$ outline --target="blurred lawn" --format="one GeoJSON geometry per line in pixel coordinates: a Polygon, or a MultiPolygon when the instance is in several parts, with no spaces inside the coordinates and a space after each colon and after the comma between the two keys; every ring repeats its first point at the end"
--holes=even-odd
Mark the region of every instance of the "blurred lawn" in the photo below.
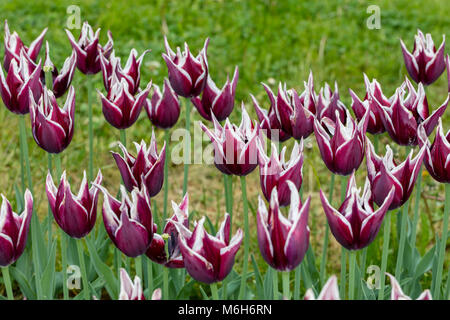
{"type": "MultiPolygon", "coordinates": [[[[302,90],[310,68],[314,75],[316,92],[326,81],[331,84],[337,80],[344,104],[350,106],[349,87],[363,97],[364,84],[362,72],[379,80],[386,95],[391,97],[406,75],[399,43],[401,37],[411,49],[417,28],[431,33],[438,47],[442,39],[442,34],[450,29],[450,2],[444,0],[424,1],[376,1],[381,10],[381,30],[369,30],[366,26],[368,2],[362,1],[271,1],[267,0],[231,1],[210,0],[204,1],[151,1],[139,0],[117,1],[92,1],[84,0],[75,2],[81,9],[81,22],[87,20],[94,28],[101,27],[101,43],[106,42],[106,30],[112,30],[116,55],[121,56],[124,63],[131,48],[136,48],[139,53],[149,48],[153,51],[146,56],[142,74],[142,86],[150,80],[161,85],[167,71],[161,55],[164,49],[162,36],[166,33],[173,47],[187,41],[192,51],[197,53],[207,36],[211,38],[208,55],[211,76],[221,88],[228,72],[232,73],[235,65],[239,66],[240,77],[237,89],[236,106],[243,100],[254,117],[254,111],[248,94],[252,92],[267,109],[268,101],[259,82],[269,83],[275,89],[279,80],[302,90]]],[[[75,1],[3,0],[0,4],[1,17],[8,19],[11,30],[17,30],[26,44],[36,37],[44,27],[50,27],[45,40],[50,41],[52,61],[59,67],[72,50],[64,30],[68,16],[66,11],[75,1]]],[[[213,166],[192,165],[190,171],[189,189],[192,207],[200,215],[207,214],[214,219],[218,210],[223,212],[225,207],[222,192],[222,178],[213,166]]],[[[72,180],[78,183],[87,164],[87,101],[83,75],[77,70],[74,81],[77,97],[75,136],[72,143],[62,156],[63,164],[72,180]]],[[[0,122],[4,124],[0,132],[0,148],[2,163],[0,167],[1,191],[12,199],[14,195],[14,183],[20,184],[20,176],[17,117],[2,107],[0,111],[0,122]]],[[[320,253],[324,219],[318,195],[319,184],[328,189],[329,173],[321,161],[313,139],[309,139],[306,154],[304,189],[306,194],[312,193],[314,198],[311,216],[312,244],[316,254],[320,253]]],[[[95,106],[95,168],[101,168],[105,177],[105,185],[111,190],[117,190],[120,179],[109,151],[117,149],[113,143],[119,139],[119,133],[104,120],[98,100],[95,106]]],[[[423,195],[428,201],[422,201],[421,229],[418,233],[419,247],[421,254],[434,241],[434,230],[439,230],[443,207],[443,190],[425,174],[423,195]]],[[[44,184],[47,167],[47,154],[38,148],[30,135],[29,140],[36,195],[41,217],[47,213],[44,184]]],[[[129,141],[150,140],[152,127],[144,111],[139,121],[127,132],[129,141]]],[[[445,99],[447,94],[446,79],[444,75],[426,91],[433,109],[445,99]]],[[[174,165],[170,167],[170,200],[181,201],[182,167],[174,165]]],[[[254,211],[259,191],[259,180],[257,170],[249,176],[249,198],[254,211]]],[[[339,267],[339,246],[332,239],[329,268],[336,273],[339,267]]],[[[369,250],[369,259],[378,259],[381,253],[381,236],[369,250]]],[[[240,189],[235,178],[235,213],[241,215],[240,189]]],[[[97,88],[104,91],[100,73],[95,76],[97,88]]],[[[238,109],[231,116],[236,122],[241,117],[238,109]]],[[[158,208],[162,207],[162,193],[156,197],[158,208]]],[[[365,178],[364,165],[359,172],[359,181],[365,178]]],[[[403,157],[404,150],[393,145],[395,151],[403,157]]],[[[256,241],[252,241],[253,251],[259,257],[256,241]]],[[[182,114],[177,127],[184,127],[184,115],[182,114]]],[[[163,133],[158,131],[158,142],[162,145],[163,133]]],[[[448,110],[444,126],[450,128],[448,110]]],[[[381,146],[390,141],[383,135],[381,146]]],[[[201,119],[196,113],[193,117],[194,123],[201,119]]]]}

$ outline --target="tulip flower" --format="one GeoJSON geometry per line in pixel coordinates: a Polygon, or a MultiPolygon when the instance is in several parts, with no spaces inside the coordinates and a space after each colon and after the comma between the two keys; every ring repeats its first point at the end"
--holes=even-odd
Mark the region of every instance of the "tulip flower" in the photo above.
{"type": "Polygon", "coordinates": [[[320,120],[316,119],[314,122],[314,129],[318,146],[323,160],[328,169],[335,174],[344,175],[348,175],[358,169],[364,157],[365,143],[366,137],[365,135],[369,118],[369,109],[358,124],[351,118],[350,114],[347,113],[345,126],[341,121],[337,110],[335,116],[336,122],[331,121],[327,116],[320,120]]]}
{"type": "Polygon", "coordinates": [[[127,272],[124,268],[120,268],[120,287],[119,300],[145,300],[141,283],[141,279],[136,275],[133,283],[127,272]]]}
{"type": "Polygon", "coordinates": [[[425,35],[418,29],[418,33],[415,37],[415,41],[413,51],[409,53],[402,39],[400,42],[404,59],[407,70],[411,78],[417,83],[421,83],[424,85],[428,85],[434,82],[443,72],[445,68],[444,57],[445,39],[445,35],[443,36],[443,40],[438,50],[436,50],[430,33],[425,35]]]}
{"type": "Polygon", "coordinates": [[[268,86],[264,84],[262,84],[269,98],[271,105],[268,111],[261,108],[258,103],[255,97],[251,93],[250,95],[252,99],[255,110],[262,130],[266,135],[269,139],[281,142],[288,140],[291,136],[283,130],[281,124],[278,119],[275,108],[277,103],[276,101],[276,97],[268,86]]]}
{"type": "MultiPolygon", "coordinates": [[[[89,188],[86,177],[86,171],[83,172],[83,179],[77,196],[72,193],[70,185],[66,177],[66,173],[64,170],[58,188],[54,184],[53,179],[49,171],[46,181],[46,191],[51,210],[57,223],[63,231],[71,237],[79,239],[85,237],[93,228],[95,224],[97,215],[98,188],[93,186],[89,188]]],[[[100,185],[103,178],[100,169],[94,183],[100,185]]]]}
{"type": "Polygon", "coordinates": [[[135,157],[129,154],[126,148],[119,142],[119,146],[123,153],[123,157],[113,151],[112,153],[122,177],[126,189],[130,192],[136,187],[140,189],[144,184],[151,198],[158,194],[162,187],[164,179],[163,173],[165,158],[165,151],[166,145],[164,144],[159,156],[157,153],[157,148],[155,134],[153,131],[150,145],[147,149],[146,143],[142,140],[140,145],[134,142],[137,152],[137,156],[135,157]]]}
{"type": "Polygon", "coordinates": [[[366,89],[366,94],[363,100],[359,99],[357,95],[350,89],[349,90],[350,94],[352,98],[352,104],[351,106],[359,122],[361,120],[368,109],[370,110],[367,131],[372,134],[380,134],[386,131],[383,124],[380,113],[381,106],[387,107],[391,105],[390,100],[384,96],[380,85],[376,79],[373,79],[371,83],[365,73],[364,78],[366,89]]]}
{"type": "Polygon", "coordinates": [[[42,92],[42,86],[40,81],[41,65],[40,61],[37,66],[23,51],[21,52],[19,62],[12,60],[11,61],[6,79],[2,69],[0,73],[0,94],[5,105],[11,112],[23,115],[29,112],[30,99],[29,92],[32,92],[34,100],[38,100],[42,92]]]}
{"type": "Polygon", "coordinates": [[[260,183],[263,194],[267,201],[269,201],[273,190],[277,187],[279,206],[287,206],[290,202],[290,190],[287,181],[293,182],[297,190],[300,190],[302,183],[303,153],[303,141],[302,139],[299,145],[296,141],[291,153],[290,160],[286,162],[285,160],[286,146],[283,147],[279,155],[275,144],[272,143],[272,149],[270,158],[265,153],[260,143],[258,144],[259,154],[258,158],[260,171],[260,183]]]}
{"type": "Polygon", "coordinates": [[[416,157],[412,158],[413,151],[410,153],[405,161],[397,165],[393,158],[393,153],[389,145],[386,146],[387,152],[383,158],[377,155],[371,142],[367,140],[366,158],[369,182],[370,182],[373,200],[379,207],[383,204],[391,189],[395,188],[393,200],[388,210],[393,210],[403,205],[409,198],[411,194],[425,155],[425,146],[422,147],[416,157]]]}
{"type": "Polygon", "coordinates": [[[176,54],[169,46],[167,38],[165,37],[165,43],[166,53],[163,53],[163,57],[168,67],[169,80],[174,91],[180,96],[189,98],[199,96],[205,87],[208,75],[208,65],[206,56],[209,39],[206,39],[203,49],[200,52],[197,57],[194,57],[189,50],[187,43],[184,44],[185,48],[183,54],[178,46],[176,54]]]}
{"type": "MultiPolygon", "coordinates": [[[[56,98],[63,96],[69,88],[71,83],[73,79],[74,74],[76,65],[76,55],[73,50],[71,56],[66,59],[61,70],[58,72],[57,68],[54,65],[50,58],[49,49],[49,45],[46,41],[46,54],[44,66],[52,67],[52,91],[56,98]]],[[[42,71],[41,76],[45,80],[45,75],[42,71]]]]}
{"type": "Polygon", "coordinates": [[[287,181],[288,187],[290,191],[290,205],[288,219],[283,215],[279,207],[277,187],[275,187],[272,192],[268,212],[264,202],[260,196],[257,213],[257,234],[260,251],[265,261],[273,268],[280,271],[290,271],[296,268],[302,261],[309,246],[309,239],[310,231],[308,225],[308,217],[311,197],[308,198],[303,205],[299,199],[298,190],[293,182],[287,181]]]}
{"type": "MultiPolygon", "coordinates": [[[[412,300],[411,297],[407,296],[402,290],[399,283],[398,282],[393,275],[387,273],[385,274],[389,276],[392,288],[391,295],[391,300],[412,300]]],[[[432,296],[430,290],[426,289],[428,290],[423,291],[420,295],[416,300],[432,300],[432,296]]]]}
{"type": "Polygon", "coordinates": [[[202,117],[207,120],[212,121],[211,114],[212,112],[218,121],[224,121],[231,113],[234,106],[235,92],[239,74],[238,73],[238,69],[236,66],[232,81],[230,83],[228,75],[225,84],[221,90],[216,85],[208,73],[206,84],[203,91],[201,99],[197,97],[190,98],[192,102],[202,117]]]}
{"type": "Polygon", "coordinates": [[[214,132],[210,131],[207,127],[201,124],[201,128],[208,135],[212,142],[214,147],[214,159],[216,167],[224,174],[232,175],[245,176],[253,171],[258,164],[257,159],[257,139],[259,139],[259,126],[252,122],[242,103],[242,120],[239,127],[231,123],[228,117],[224,126],[222,127],[213,114],[214,132]]]}
{"type": "Polygon", "coordinates": [[[103,187],[97,184],[93,184],[102,191],[104,195],[104,199],[102,211],[105,228],[110,238],[117,248],[129,257],[135,258],[145,253],[149,246],[153,238],[153,219],[150,204],[150,199],[144,184],[141,189],[134,188],[131,192],[131,200],[122,184],[120,187],[121,195],[121,201],[116,199],[103,187]]]}
{"type": "Polygon", "coordinates": [[[0,266],[5,267],[15,262],[22,254],[25,248],[29,230],[33,208],[33,198],[31,193],[27,188],[24,195],[24,210],[20,216],[12,211],[11,205],[4,195],[2,195],[2,203],[0,211],[0,266]]]}
{"type": "Polygon", "coordinates": [[[76,54],[77,63],[77,67],[83,74],[95,74],[101,71],[100,53],[106,58],[108,59],[113,49],[113,42],[112,35],[109,30],[107,34],[108,38],[108,42],[102,47],[99,43],[99,38],[100,28],[94,33],[92,27],[86,22],[84,22],[81,31],[78,41],[77,42],[70,31],[66,29],[66,33],[72,46],[72,47],[76,54]]]}
{"type": "Polygon", "coordinates": [[[145,103],[151,87],[151,81],[148,85],[146,89],[142,91],[135,97],[131,94],[128,82],[123,77],[120,81],[114,74],[111,82],[111,86],[106,97],[99,91],[98,92],[100,96],[102,104],[102,110],[106,120],[113,126],[118,129],[125,129],[131,127],[136,122],[145,103]]]}
{"type": "Polygon", "coordinates": [[[235,235],[230,239],[230,216],[225,213],[225,217],[215,237],[209,233],[204,229],[205,216],[196,223],[193,231],[188,230],[181,222],[172,220],[179,233],[179,244],[186,270],[195,280],[209,284],[221,281],[229,274],[233,267],[235,256],[240,247],[243,237],[242,229],[238,229],[235,235]]]}
{"type": "Polygon", "coordinates": [[[316,298],[312,289],[310,287],[306,292],[304,298],[304,300],[340,300],[339,289],[337,282],[337,277],[333,274],[328,280],[323,287],[318,297],[316,298]]]}
{"type": "Polygon", "coordinates": [[[320,196],[322,203],[331,231],[338,242],[344,247],[349,250],[359,250],[370,245],[377,235],[382,223],[384,217],[394,197],[395,189],[393,186],[388,190],[388,193],[383,202],[377,210],[373,210],[372,199],[372,195],[369,181],[366,179],[363,193],[360,197],[360,191],[357,187],[354,172],[348,182],[345,198],[339,209],[332,207],[322,190],[320,190],[320,196]]]}
{"type": "Polygon", "coordinates": [[[335,81],[335,91],[333,92],[327,82],[324,88],[321,88],[320,92],[317,98],[316,109],[316,117],[320,120],[326,117],[330,119],[334,122],[336,121],[336,117],[340,117],[339,118],[341,122],[345,122],[348,115],[347,109],[344,104],[340,101],[340,97],[337,84],[335,81]]]}
{"type": "Polygon", "coordinates": [[[153,85],[154,90],[153,95],[150,99],[146,99],[144,106],[148,116],[153,125],[163,129],[167,129],[173,127],[176,123],[180,115],[180,103],[178,97],[175,92],[170,85],[169,81],[165,78],[163,92],[161,93],[160,89],[157,85],[153,85]]]}
{"type": "Polygon", "coordinates": [[[110,55],[109,59],[104,56],[102,52],[100,52],[100,61],[104,84],[106,91],[109,91],[114,73],[119,80],[124,79],[127,81],[131,94],[134,95],[138,92],[140,83],[140,70],[144,57],[150,50],[144,51],[141,56],[137,57],[138,55],[136,50],[132,49],[129,55],[128,59],[124,68],[121,67],[121,63],[120,58],[114,56],[114,50],[110,55]]]}
{"type": "Polygon", "coordinates": [[[189,223],[188,219],[189,213],[188,209],[189,203],[188,193],[186,193],[182,201],[179,205],[172,201],[172,206],[174,214],[166,224],[162,233],[169,236],[167,251],[168,255],[166,253],[164,237],[156,233],[155,232],[151,244],[146,253],[147,257],[157,263],[169,268],[184,268],[184,262],[180,249],[178,231],[176,227],[172,221],[176,221],[183,225],[184,227],[189,228],[189,223]]]}
{"type": "Polygon", "coordinates": [[[397,89],[395,94],[391,99],[391,105],[388,107],[378,105],[381,114],[381,118],[385,128],[391,138],[400,145],[405,145],[414,146],[418,144],[417,135],[417,126],[422,123],[428,137],[438,124],[438,119],[442,116],[446,109],[449,101],[449,95],[443,104],[430,115],[427,101],[423,85],[419,83],[417,92],[414,88],[410,81],[407,78],[400,88],[397,89]],[[404,96],[408,90],[408,96],[404,96]]]}
{"type": "Polygon", "coordinates": [[[31,43],[29,47],[25,46],[15,30],[12,35],[11,33],[6,19],[5,22],[5,35],[4,40],[5,54],[3,64],[5,70],[9,70],[10,66],[12,60],[14,60],[19,64],[21,60],[20,57],[22,50],[32,61],[36,62],[38,55],[42,45],[43,40],[48,28],[45,28],[37,38],[31,43]]]}
{"type": "Polygon", "coordinates": [[[423,125],[420,125],[418,131],[419,147],[425,147],[424,164],[431,176],[437,181],[443,183],[450,183],[450,130],[444,135],[441,118],[439,122],[434,142],[431,144],[425,131],[423,125]]]}

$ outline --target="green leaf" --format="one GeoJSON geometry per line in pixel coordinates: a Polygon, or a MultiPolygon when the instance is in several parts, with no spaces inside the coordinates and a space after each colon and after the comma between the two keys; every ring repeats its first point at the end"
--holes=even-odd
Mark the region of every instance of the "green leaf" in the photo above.
{"type": "Polygon", "coordinates": [[[30,278],[25,275],[20,269],[16,267],[15,267],[10,268],[12,278],[16,280],[24,296],[28,299],[34,300],[36,297],[34,285],[34,281],[33,283],[32,281],[30,285],[29,279],[31,279],[31,276],[30,278]]]}
{"type": "Polygon", "coordinates": [[[199,285],[200,291],[203,297],[203,300],[209,300],[209,297],[208,296],[201,285],[200,286],[199,285]]]}
{"type": "Polygon", "coordinates": [[[420,260],[415,269],[414,275],[414,279],[417,279],[425,273],[432,268],[433,260],[436,252],[436,248],[435,246],[429,250],[420,260]]]}
{"type": "Polygon", "coordinates": [[[56,251],[56,240],[54,240],[50,248],[50,254],[48,258],[46,267],[45,267],[41,277],[41,281],[43,297],[45,299],[53,299],[54,295],[55,287],[55,273],[56,251]]]}
{"type": "Polygon", "coordinates": [[[277,272],[272,269],[273,268],[268,267],[265,275],[264,282],[264,296],[266,300],[270,300],[273,299],[273,272],[277,272]]]}
{"type": "Polygon", "coordinates": [[[252,253],[251,258],[252,262],[255,276],[256,287],[257,293],[257,299],[263,299],[264,297],[263,280],[261,275],[256,261],[253,254],[252,253]]]}

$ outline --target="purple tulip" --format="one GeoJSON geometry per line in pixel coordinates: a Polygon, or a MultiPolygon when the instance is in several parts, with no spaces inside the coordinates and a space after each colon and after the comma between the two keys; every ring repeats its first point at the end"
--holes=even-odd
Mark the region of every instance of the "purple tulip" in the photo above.
{"type": "MultiPolygon", "coordinates": [[[[80,189],[77,195],[73,194],[69,183],[66,177],[66,172],[64,171],[57,189],[49,171],[46,182],[46,190],[49,203],[55,220],[62,230],[71,237],[79,239],[85,237],[93,228],[95,224],[97,215],[98,188],[93,186],[89,188],[86,177],[86,172],[84,171],[80,189]]],[[[100,169],[94,183],[100,185],[103,178],[100,169]]]]}
{"type": "Polygon", "coordinates": [[[412,53],[407,50],[404,42],[400,39],[401,46],[406,67],[409,74],[416,83],[423,83],[423,85],[428,85],[434,82],[443,72],[445,68],[444,57],[445,39],[445,35],[443,36],[443,40],[438,50],[436,50],[430,33],[425,35],[418,29],[418,33],[415,37],[415,41],[413,51],[412,53]]]}
{"type": "Polygon", "coordinates": [[[209,284],[221,281],[226,278],[232,269],[234,262],[235,256],[240,247],[243,237],[243,232],[239,228],[230,241],[230,216],[225,213],[225,217],[215,237],[208,233],[204,227],[205,217],[201,218],[195,225],[194,229],[191,233],[184,225],[177,221],[173,221],[179,233],[179,245],[184,261],[185,267],[190,276],[196,280],[202,282],[209,284]]]}
{"type": "Polygon", "coordinates": [[[127,272],[124,268],[120,268],[120,287],[119,300],[145,300],[145,296],[144,296],[142,287],[141,280],[138,276],[135,276],[133,283],[127,272]]]}
{"type": "Polygon", "coordinates": [[[144,184],[141,189],[134,188],[131,192],[131,200],[122,184],[120,187],[121,195],[121,202],[110,195],[110,194],[105,188],[97,184],[94,185],[104,193],[104,199],[102,211],[105,228],[110,238],[117,248],[129,257],[133,258],[144,254],[150,245],[153,238],[153,220],[149,195],[144,184]]]}
{"type": "Polygon", "coordinates": [[[109,30],[107,34],[108,38],[108,42],[102,47],[99,43],[99,38],[100,28],[94,33],[92,27],[86,22],[84,22],[81,31],[78,41],[77,42],[70,31],[66,29],[66,32],[73,49],[76,53],[77,63],[77,67],[83,74],[95,74],[101,71],[100,53],[106,58],[108,59],[113,49],[113,42],[112,35],[109,30]]]}
{"type": "Polygon", "coordinates": [[[9,70],[10,66],[12,60],[14,60],[19,64],[21,59],[20,58],[22,51],[33,61],[36,62],[37,58],[43,42],[43,40],[48,28],[45,28],[37,38],[31,43],[29,47],[25,46],[15,30],[11,35],[7,21],[5,19],[5,35],[4,40],[5,54],[3,64],[5,70],[9,70]]]}
{"type": "Polygon", "coordinates": [[[374,202],[379,206],[383,204],[391,189],[395,188],[393,200],[388,210],[393,210],[403,205],[409,198],[411,194],[425,155],[425,146],[421,148],[419,152],[414,159],[412,157],[413,151],[410,153],[405,161],[397,165],[393,158],[393,153],[389,145],[386,146],[387,152],[383,158],[377,155],[371,142],[367,138],[366,161],[367,163],[368,177],[371,187],[372,194],[374,202]]]}
{"type": "Polygon", "coordinates": [[[337,84],[335,81],[335,91],[333,92],[327,82],[324,87],[325,88],[321,88],[320,92],[317,98],[316,109],[316,119],[321,120],[325,117],[330,119],[335,123],[337,116],[341,122],[345,122],[348,115],[347,109],[344,104],[340,101],[340,97],[337,84]]]}
{"type": "Polygon", "coordinates": [[[399,145],[405,145],[414,146],[418,144],[417,135],[417,127],[421,122],[424,127],[428,137],[438,124],[438,119],[442,116],[446,109],[449,101],[449,95],[443,104],[430,115],[429,112],[428,104],[423,85],[419,83],[417,92],[414,88],[410,81],[407,78],[400,88],[397,89],[395,94],[391,99],[391,105],[388,107],[378,105],[383,124],[390,137],[399,145]],[[409,94],[405,97],[407,90],[409,94]]]}
{"type": "Polygon", "coordinates": [[[296,186],[290,181],[286,181],[290,190],[290,206],[288,219],[280,211],[278,200],[278,194],[276,186],[272,191],[270,203],[268,211],[262,198],[259,195],[259,201],[257,213],[257,234],[260,251],[265,261],[273,268],[280,271],[290,271],[296,268],[302,261],[309,246],[309,239],[310,231],[308,225],[308,217],[311,197],[310,196],[302,206],[296,186]]]}
{"type": "Polygon", "coordinates": [[[41,65],[40,61],[37,66],[22,50],[19,61],[15,60],[11,60],[6,78],[2,69],[0,73],[0,93],[5,106],[12,112],[18,114],[27,114],[29,111],[30,99],[29,92],[32,92],[34,100],[38,100],[42,92],[42,85],[40,81],[41,65]]]}
{"type": "Polygon", "coordinates": [[[228,117],[223,128],[216,119],[214,115],[212,115],[214,126],[214,133],[210,130],[201,122],[201,129],[208,135],[212,142],[214,147],[214,161],[217,168],[224,174],[231,175],[245,176],[252,172],[258,164],[257,157],[257,140],[260,134],[258,124],[252,122],[242,103],[242,120],[239,127],[231,123],[228,117]]]}
{"type": "Polygon", "coordinates": [[[338,210],[331,206],[324,193],[320,189],[320,196],[322,203],[331,231],[338,242],[344,247],[349,250],[359,250],[370,245],[377,235],[382,223],[384,217],[393,200],[395,189],[394,187],[387,189],[388,193],[380,207],[375,211],[372,204],[372,196],[369,182],[366,178],[363,194],[360,197],[360,191],[357,187],[354,172],[348,182],[345,198],[342,204],[338,210]]]}
{"type": "Polygon", "coordinates": [[[5,267],[15,262],[22,254],[25,248],[29,230],[33,208],[33,198],[31,193],[27,188],[24,195],[25,208],[20,216],[12,211],[11,205],[4,195],[2,195],[2,203],[0,211],[0,266],[5,267]]]}
{"type": "Polygon", "coordinates": [[[318,297],[316,298],[314,293],[312,289],[310,287],[306,292],[304,298],[304,300],[340,300],[339,289],[337,281],[337,277],[333,274],[328,280],[323,287],[318,297]]]}
{"type": "Polygon", "coordinates": [[[49,153],[59,153],[66,149],[72,140],[74,127],[75,97],[75,92],[73,87],[71,85],[63,109],[59,108],[56,99],[51,90],[45,89],[37,105],[30,93],[31,111],[30,113],[33,137],[38,145],[43,149],[49,153]]]}
{"type": "Polygon", "coordinates": [[[364,100],[360,100],[356,94],[350,89],[349,90],[350,94],[352,98],[352,108],[355,114],[358,121],[361,121],[368,108],[370,110],[367,131],[372,134],[380,134],[386,131],[383,124],[380,113],[381,106],[387,107],[391,105],[390,100],[384,96],[380,85],[376,79],[373,79],[371,83],[365,73],[364,78],[366,89],[366,94],[364,100]]]}
{"type": "Polygon", "coordinates": [[[434,142],[431,144],[425,131],[423,125],[420,125],[418,131],[419,147],[425,147],[424,164],[431,176],[437,181],[443,183],[450,183],[450,130],[444,135],[441,118],[439,122],[434,142]]]}
{"type": "Polygon", "coordinates": [[[120,142],[119,145],[124,155],[123,157],[113,151],[112,153],[121,175],[125,186],[130,193],[135,187],[140,189],[144,184],[151,198],[158,194],[162,187],[164,179],[163,170],[164,170],[165,154],[166,147],[165,142],[159,156],[157,153],[157,147],[154,132],[152,132],[152,136],[150,144],[148,148],[143,140],[139,146],[136,142],[135,145],[137,152],[137,156],[135,157],[129,154],[126,148],[120,142]]]}
{"type": "Polygon", "coordinates": [[[282,128],[281,124],[278,119],[276,112],[277,97],[276,97],[268,86],[264,84],[262,84],[269,98],[271,105],[268,111],[260,107],[255,97],[251,93],[250,95],[252,99],[255,110],[262,130],[268,138],[274,141],[282,142],[288,140],[291,136],[286,132],[282,128]]]}
{"type": "Polygon", "coordinates": [[[194,57],[189,50],[187,43],[184,44],[185,48],[183,54],[178,46],[176,54],[169,46],[167,38],[165,37],[165,43],[166,53],[163,53],[163,57],[167,65],[168,69],[169,80],[173,89],[178,95],[189,98],[199,96],[205,87],[208,75],[208,66],[206,53],[209,39],[206,39],[203,49],[200,52],[197,57],[194,57]]]}
{"type": "Polygon", "coordinates": [[[303,141],[302,139],[299,145],[296,141],[291,153],[290,160],[286,162],[285,160],[286,146],[282,149],[279,155],[276,146],[272,142],[272,149],[270,158],[267,156],[260,143],[258,144],[259,154],[258,158],[260,171],[260,183],[263,194],[267,201],[269,201],[274,188],[277,188],[278,192],[278,200],[280,206],[287,206],[290,202],[290,190],[287,181],[293,182],[297,190],[300,190],[302,183],[303,153],[303,141]]]}
{"type": "Polygon", "coordinates": [[[106,120],[113,126],[118,129],[126,129],[132,126],[137,120],[146,102],[146,100],[151,88],[151,81],[148,85],[147,88],[139,93],[135,98],[131,92],[128,82],[123,77],[120,81],[114,73],[111,81],[111,85],[106,98],[99,90],[98,92],[100,96],[102,104],[102,110],[106,120]]]}
{"type": "Polygon", "coordinates": [[[145,109],[149,118],[153,125],[163,129],[167,129],[173,127],[176,123],[180,115],[180,103],[178,97],[175,92],[170,85],[170,82],[165,78],[163,92],[161,93],[160,89],[157,85],[153,84],[154,91],[153,95],[150,100],[146,98],[145,109]]]}
{"type": "Polygon", "coordinates": [[[322,158],[325,164],[330,171],[336,174],[343,175],[348,175],[358,169],[364,157],[365,143],[366,137],[365,135],[369,118],[369,109],[358,124],[352,118],[349,113],[347,114],[345,126],[341,121],[336,110],[335,123],[325,116],[322,120],[316,119],[314,123],[314,129],[317,142],[322,158]]]}
{"type": "Polygon", "coordinates": [[[212,121],[211,114],[212,112],[218,121],[223,121],[230,115],[234,107],[235,93],[237,83],[239,75],[238,70],[236,66],[232,81],[230,83],[228,75],[225,84],[221,90],[219,89],[211,78],[209,74],[203,91],[201,99],[197,97],[190,98],[192,102],[202,117],[207,120],[212,121]]]}
{"type": "Polygon", "coordinates": [[[184,268],[184,262],[180,249],[178,231],[172,221],[176,221],[183,225],[184,227],[189,228],[189,223],[188,219],[189,213],[188,209],[189,203],[188,193],[186,193],[182,201],[179,205],[172,201],[172,205],[174,214],[170,220],[166,224],[162,233],[169,236],[168,247],[167,246],[168,257],[165,248],[165,242],[162,235],[155,233],[151,244],[146,253],[147,257],[157,263],[169,268],[184,268]]]}
{"type": "MultiPolygon", "coordinates": [[[[385,274],[389,276],[392,288],[391,295],[391,300],[412,300],[411,297],[407,296],[403,291],[400,286],[400,285],[394,276],[388,273],[385,274]]],[[[432,296],[430,290],[426,289],[428,290],[423,291],[420,295],[416,300],[432,300],[432,296]]]]}
{"type": "MultiPolygon", "coordinates": [[[[52,91],[56,98],[63,96],[69,88],[74,76],[76,64],[76,55],[73,50],[71,56],[66,59],[60,72],[56,68],[50,58],[49,51],[49,45],[46,41],[46,54],[45,58],[44,67],[51,67],[52,71],[52,91]]],[[[41,75],[41,79],[43,79],[45,84],[45,74],[42,69],[41,75]]]]}

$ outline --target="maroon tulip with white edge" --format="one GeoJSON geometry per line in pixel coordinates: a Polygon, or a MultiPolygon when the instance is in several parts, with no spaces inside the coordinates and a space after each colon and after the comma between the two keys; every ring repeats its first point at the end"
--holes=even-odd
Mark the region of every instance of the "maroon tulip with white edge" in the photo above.
{"type": "Polygon", "coordinates": [[[153,94],[151,99],[147,99],[144,106],[147,114],[152,124],[159,128],[168,129],[174,126],[178,120],[180,115],[180,103],[177,95],[170,85],[170,82],[165,78],[164,85],[162,93],[160,89],[157,85],[153,84],[153,94]]]}

